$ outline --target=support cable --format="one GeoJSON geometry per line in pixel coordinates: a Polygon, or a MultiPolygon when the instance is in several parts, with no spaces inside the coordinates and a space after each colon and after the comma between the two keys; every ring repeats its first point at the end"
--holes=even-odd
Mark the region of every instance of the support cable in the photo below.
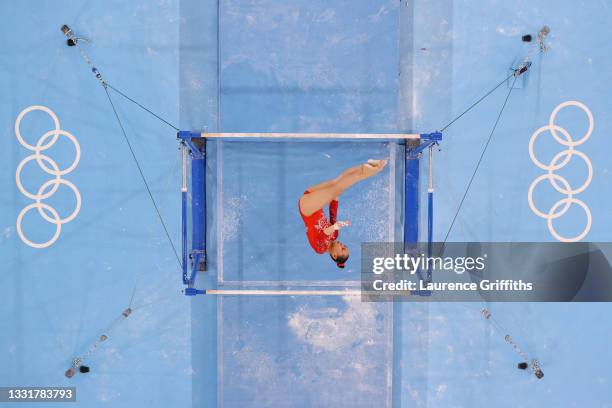
{"type": "Polygon", "coordinates": [[[109,88],[111,89],[126,99],[130,101],[162,122],[171,127],[178,132],[179,128],[157,114],[110,84],[106,80],[95,66],[85,51],[79,44],[81,42],[89,43],[89,40],[83,39],[85,38],[75,36],[71,29],[67,25],[63,25],[61,29],[68,39],[68,46],[76,46],[81,56],[88,66],[89,66],[96,77],[101,83],[104,88],[109,88]]]}
{"type": "MultiPolygon", "coordinates": [[[[67,42],[69,46],[76,46],[81,56],[99,81],[104,90],[125,141],[138,170],[142,181],[161,224],[171,248],[178,263],[180,269],[182,269],[182,263],[168,229],[140,164],[120,118],[111,96],[108,90],[109,88],[147,112],[175,130],[179,132],[179,129],[163,118],[110,84],[105,79],[94,65],[89,57],[79,44],[79,41],[89,42],[80,37],[76,37],[68,26],[64,25],[61,29],[68,38],[67,42]]],[[[65,373],[66,377],[71,378],[78,372],[84,373],[89,372],[89,367],[83,365],[84,360],[88,359],[97,349],[100,345],[108,340],[110,335],[115,329],[118,326],[130,316],[134,310],[160,303],[157,301],[149,302],[143,305],[135,307],[133,305],[134,300],[138,283],[138,276],[132,290],[129,303],[122,313],[107,326],[102,333],[84,354],[73,359],[71,366],[65,373]]]]}
{"type": "Polygon", "coordinates": [[[82,39],[75,36],[71,29],[66,25],[62,25],[61,30],[68,39],[68,45],[76,46],[81,56],[94,74],[101,84],[104,90],[127,145],[141,177],[142,181],[166,235],[167,239],[176,258],[180,268],[182,271],[182,262],[179,256],[176,248],[171,238],[169,231],[160,211],[134,150],[130,142],[124,127],[108,90],[109,88],[128,100],[132,102],[164,123],[179,132],[179,129],[164,119],[111,85],[106,80],[95,66],[87,54],[79,44],[82,39]]]}
{"type": "Polygon", "coordinates": [[[518,76],[515,76],[513,83],[508,92],[491,131],[478,160],[475,168],[471,176],[458,207],[454,215],[450,226],[447,231],[440,250],[439,255],[443,253],[445,245],[452,230],[464,202],[470,190],[472,184],[478,171],[490,143],[506,106],[513,89],[518,76]]]}
{"type": "Polygon", "coordinates": [[[485,320],[490,322],[495,331],[500,335],[504,337],[504,339],[512,348],[515,353],[521,357],[522,361],[519,365],[519,368],[526,369],[530,362],[532,373],[539,379],[543,378],[544,376],[539,360],[535,358],[530,360],[526,353],[521,348],[508,332],[495,318],[490,312],[487,307],[483,305],[481,313],[485,320]]]}
{"type": "MultiPolygon", "coordinates": [[[[450,226],[446,234],[438,256],[443,254],[444,248],[475,177],[506,106],[515,84],[519,76],[528,71],[532,64],[531,59],[533,53],[538,47],[541,53],[546,52],[548,48],[545,43],[545,39],[550,32],[550,28],[544,25],[538,33],[538,41],[531,46],[527,54],[520,65],[513,70],[512,74],[473,104],[448,124],[442,128],[442,132],[483,100],[506,81],[513,76],[515,76],[487,140],[458,207],[454,215],[450,226]]],[[[517,366],[521,369],[526,369],[529,364],[534,375],[539,379],[543,378],[544,374],[537,358],[533,358],[530,362],[527,355],[512,337],[491,314],[484,303],[481,312],[486,320],[491,323],[495,331],[503,336],[506,343],[510,345],[515,353],[519,355],[523,361],[517,366]]]]}
{"type": "Polygon", "coordinates": [[[513,72],[501,81],[466,109],[460,114],[450,121],[450,122],[440,129],[440,132],[443,132],[454,123],[459,119],[470,111],[491,94],[507,81],[516,74],[513,72]]]}
{"type": "Polygon", "coordinates": [[[123,310],[121,314],[111,321],[84,354],[76,357],[72,360],[70,368],[65,373],[66,378],[71,378],[78,372],[85,373],[89,372],[89,367],[84,364],[97,350],[100,345],[108,340],[113,332],[135,311],[158,304],[174,296],[175,295],[162,297],[163,298],[148,302],[141,305],[133,306],[133,295],[128,306],[123,310]]]}
{"type": "Polygon", "coordinates": [[[550,32],[550,28],[545,25],[538,31],[537,41],[531,45],[522,62],[512,73],[505,78],[460,114],[439,130],[442,132],[452,125],[455,122],[471,110],[501,86],[505,82],[509,80],[513,76],[516,78],[528,70],[531,65],[532,57],[533,53],[538,50],[542,53],[547,52],[548,48],[544,41],[550,32]]]}
{"type": "Polygon", "coordinates": [[[176,258],[180,269],[182,269],[182,262],[179,256],[176,248],[172,240],[169,232],[149,185],[129,139],[110,95],[107,88],[104,86],[104,90],[108,99],[120,128],[125,141],[127,145],[141,177],[142,181],[149,196],[152,204],[156,212],[161,225],[162,225],[168,241],[176,258]]]}
{"type": "Polygon", "coordinates": [[[161,121],[162,122],[171,127],[176,131],[178,132],[180,129],[166,120],[161,117],[149,109],[130,97],[119,90],[107,82],[106,83],[107,87],[111,89],[126,99],[132,102],[161,121]]]}

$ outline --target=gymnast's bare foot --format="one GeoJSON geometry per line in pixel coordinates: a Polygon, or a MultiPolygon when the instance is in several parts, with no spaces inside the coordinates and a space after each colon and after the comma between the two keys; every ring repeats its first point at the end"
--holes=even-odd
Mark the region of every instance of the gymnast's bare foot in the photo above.
{"type": "Polygon", "coordinates": [[[370,177],[378,173],[383,170],[387,163],[387,160],[374,160],[370,159],[367,163],[362,165],[362,174],[364,178],[370,177]]]}

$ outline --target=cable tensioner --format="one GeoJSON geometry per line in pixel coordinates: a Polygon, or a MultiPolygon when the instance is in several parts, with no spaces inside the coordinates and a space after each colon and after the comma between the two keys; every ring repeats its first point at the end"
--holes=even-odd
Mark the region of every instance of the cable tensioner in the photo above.
{"type": "Polygon", "coordinates": [[[91,40],[85,37],[77,36],[75,36],[71,29],[68,25],[63,25],[61,28],[62,32],[68,37],[66,41],[67,45],[68,46],[73,47],[71,46],[76,46],[78,42],[83,42],[88,44],[91,43],[91,40]]]}
{"type": "Polygon", "coordinates": [[[528,71],[529,68],[531,67],[532,63],[531,61],[526,61],[520,65],[515,69],[514,70],[514,74],[513,72],[514,77],[518,77],[528,71]]]}
{"type": "MultiPolygon", "coordinates": [[[[526,354],[518,345],[509,334],[505,334],[504,339],[513,349],[521,358],[522,360],[518,365],[518,369],[524,370],[528,368],[529,364],[527,363],[528,359],[526,354]]],[[[539,360],[535,358],[531,360],[531,368],[536,378],[541,379],[545,376],[542,370],[540,365],[539,360]]],[[[489,310],[485,306],[481,311],[482,316],[487,320],[491,322],[495,330],[501,333],[501,327],[496,323],[489,310]]]]}

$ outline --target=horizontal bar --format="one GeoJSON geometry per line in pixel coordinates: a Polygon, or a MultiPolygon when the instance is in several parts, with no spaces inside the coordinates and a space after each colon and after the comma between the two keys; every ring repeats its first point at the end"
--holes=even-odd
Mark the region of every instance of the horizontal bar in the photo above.
{"type": "Polygon", "coordinates": [[[233,290],[211,289],[204,289],[204,295],[238,296],[361,296],[362,294],[366,295],[371,292],[363,292],[360,290],[233,290]]]}
{"type": "Polygon", "coordinates": [[[244,280],[240,281],[236,280],[218,280],[217,283],[223,287],[242,288],[246,289],[251,288],[255,289],[264,287],[301,288],[305,287],[314,288],[321,288],[321,289],[330,287],[337,288],[342,288],[346,290],[356,289],[361,287],[361,281],[339,280],[335,281],[329,280],[282,280],[274,281],[244,280]]]}
{"type": "Polygon", "coordinates": [[[227,138],[236,139],[254,139],[258,138],[269,139],[273,138],[286,139],[414,139],[418,140],[422,136],[419,134],[397,133],[210,133],[202,132],[199,137],[206,138],[219,138],[223,139],[227,138]]]}
{"type": "Polygon", "coordinates": [[[348,296],[352,297],[361,296],[379,297],[385,299],[397,297],[403,297],[409,295],[420,295],[421,293],[417,291],[412,292],[408,291],[400,292],[393,294],[384,291],[346,290],[268,290],[264,289],[260,290],[246,289],[203,289],[187,288],[183,291],[186,296],[206,295],[229,296],[348,296]]]}

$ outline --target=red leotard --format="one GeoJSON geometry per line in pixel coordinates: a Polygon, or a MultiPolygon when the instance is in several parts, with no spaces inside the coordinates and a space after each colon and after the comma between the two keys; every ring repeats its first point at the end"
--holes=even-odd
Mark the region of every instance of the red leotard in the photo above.
{"type": "MultiPolygon", "coordinates": [[[[310,215],[303,214],[298,201],[298,209],[306,227],[306,233],[310,244],[316,253],[321,254],[326,252],[331,242],[337,239],[338,235],[338,231],[336,230],[330,235],[325,234],[324,229],[331,226],[336,222],[336,218],[338,207],[338,200],[332,200],[329,205],[330,220],[327,219],[322,209],[319,210],[310,215]]],[[[308,194],[310,193],[307,189],[303,194],[308,194]]]]}

